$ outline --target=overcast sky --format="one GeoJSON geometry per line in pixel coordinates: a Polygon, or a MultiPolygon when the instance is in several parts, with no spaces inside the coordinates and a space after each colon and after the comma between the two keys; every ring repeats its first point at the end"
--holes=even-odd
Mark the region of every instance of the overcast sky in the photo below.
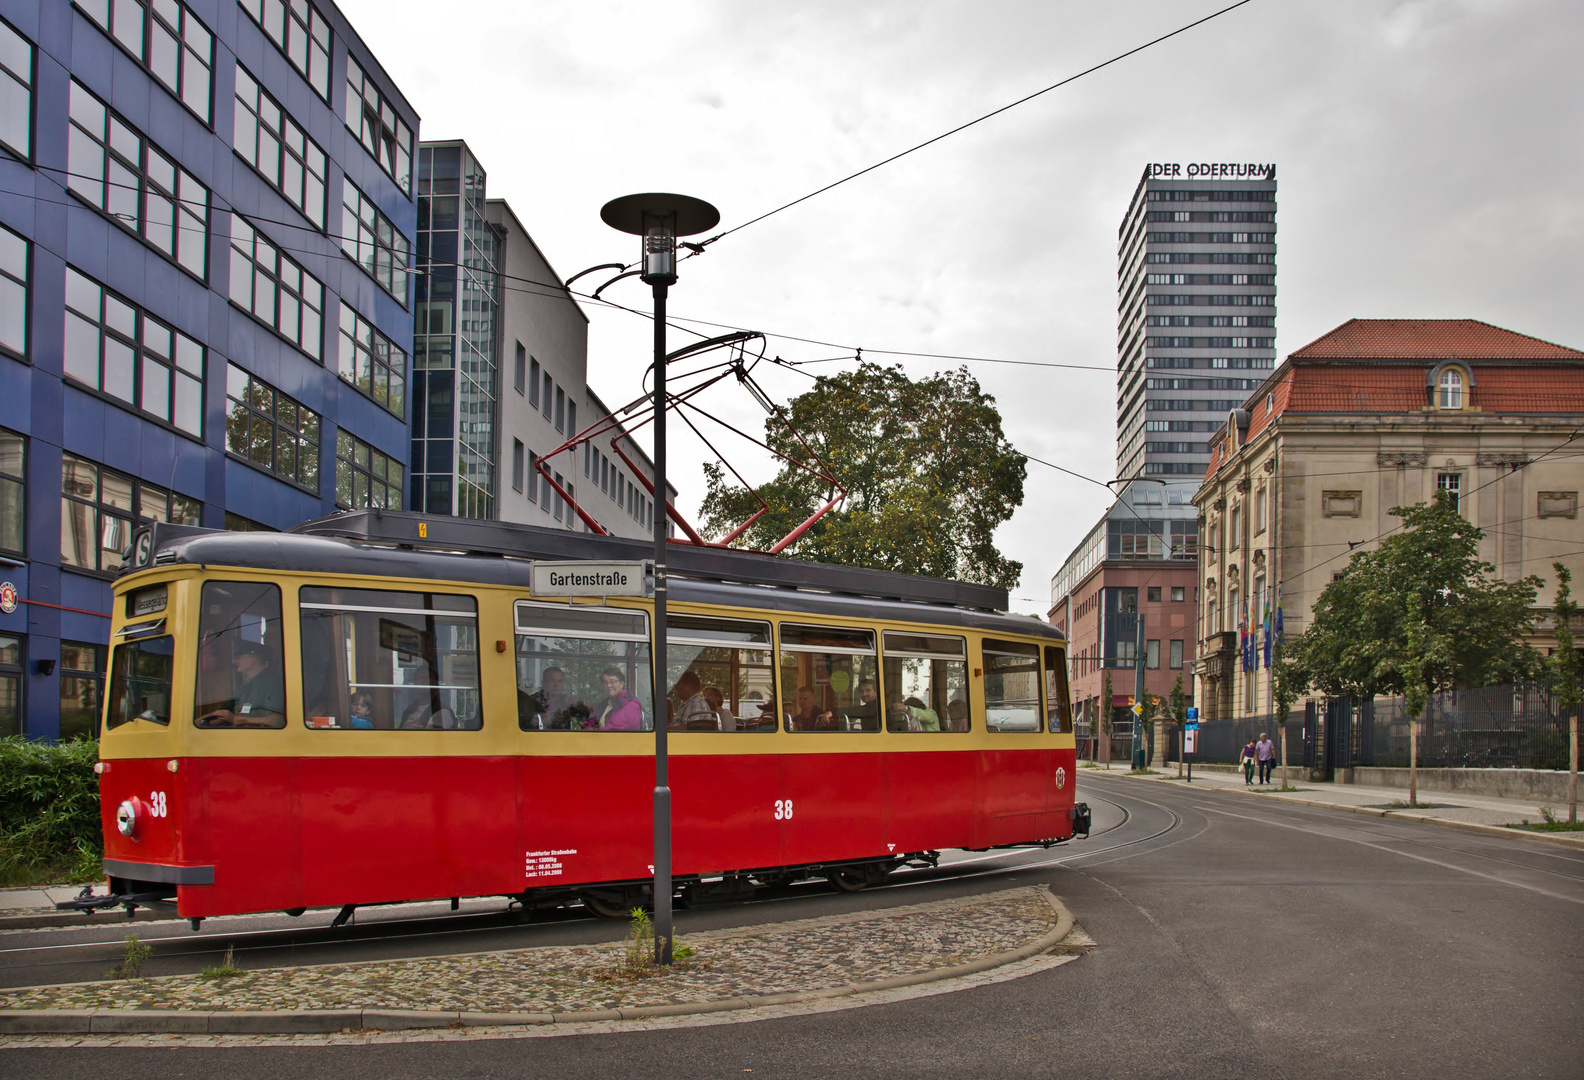
{"type": "MultiPolygon", "coordinates": [[[[1115,367],[1116,229],[1146,162],[1275,162],[1279,179],[1277,345],[1282,356],[1351,317],[1469,317],[1583,348],[1584,90],[1578,74],[1584,5],[1575,0],[1256,0],[1238,10],[734,235],[682,265],[671,314],[852,346],[1115,367]]],[[[714,202],[728,228],[1225,5],[1195,0],[1119,2],[553,3],[511,0],[342,0],[338,3],[422,117],[421,139],[466,139],[488,171],[488,195],[508,200],[563,277],[595,263],[633,260],[637,242],[602,225],[597,212],[607,199],[634,191],[675,190],[714,202]]],[[[1115,374],[973,363],[969,368],[999,403],[1008,437],[1022,450],[1103,481],[1114,477],[1115,374]]],[[[997,539],[1026,569],[1013,609],[1044,613],[1051,576],[1109,502],[1104,489],[1031,462],[1023,505],[997,539]]],[[[610,405],[633,398],[651,346],[647,321],[586,304],[591,321],[589,382],[610,405]]],[[[672,475],[685,510],[696,508],[706,452],[684,433],[672,435],[672,475]]],[[[763,414],[743,395],[721,394],[712,403],[723,415],[757,427],[763,414]]],[[[761,366],[764,384],[783,400],[809,387],[803,376],[761,366]]],[[[800,361],[842,352],[773,337],[770,352],[800,361]]],[[[614,285],[606,297],[647,309],[647,289],[635,281],[614,285]]],[[[915,378],[949,363],[902,360],[915,378]]],[[[766,476],[770,466],[740,451],[732,458],[766,476]]]]}

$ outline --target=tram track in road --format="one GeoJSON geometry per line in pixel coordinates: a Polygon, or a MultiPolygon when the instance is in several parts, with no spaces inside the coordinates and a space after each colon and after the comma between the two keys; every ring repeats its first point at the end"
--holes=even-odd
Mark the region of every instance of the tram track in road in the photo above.
{"type": "MultiPolygon", "coordinates": [[[[574,907],[535,912],[526,920],[502,910],[387,918],[332,930],[327,926],[246,926],[195,933],[182,932],[180,923],[107,924],[83,929],[116,934],[84,940],[0,947],[0,965],[31,984],[96,978],[117,959],[127,926],[155,950],[162,964],[183,970],[214,961],[230,947],[239,959],[251,958],[272,967],[281,954],[330,952],[375,953],[379,956],[344,956],[304,962],[331,963],[389,957],[394,951],[412,955],[441,955],[458,950],[408,952],[401,945],[450,938],[461,942],[474,935],[497,934],[506,940],[486,943],[485,950],[527,947],[544,941],[521,942],[522,930],[539,939],[547,927],[607,927],[600,940],[619,938],[621,924],[597,919],[574,907]]],[[[1160,805],[1130,798],[1129,802],[1145,802],[1168,815],[1163,827],[1087,850],[1064,850],[1054,857],[1048,849],[1014,849],[973,853],[934,868],[898,871],[886,882],[857,896],[972,881],[1051,868],[1144,845],[1181,827],[1181,816],[1160,805]]],[[[702,905],[694,910],[757,909],[850,894],[836,893],[823,883],[808,882],[732,904],[702,905]]],[[[1117,820],[1077,843],[1118,834],[1137,822],[1137,815],[1119,800],[1093,798],[1114,810],[1117,820]]],[[[276,916],[238,917],[249,922],[276,916]]]]}

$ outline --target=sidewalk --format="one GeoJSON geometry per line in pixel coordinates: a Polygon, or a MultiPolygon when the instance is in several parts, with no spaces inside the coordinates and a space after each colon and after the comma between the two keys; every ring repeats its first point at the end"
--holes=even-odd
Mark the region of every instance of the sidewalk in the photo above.
{"type": "Polygon", "coordinates": [[[959,979],[1027,961],[1049,968],[1076,958],[1094,945],[1045,887],[1020,887],[983,895],[678,937],[694,954],[668,972],[624,968],[625,943],[544,947],[499,952],[259,970],[221,979],[190,975],[8,989],[0,992],[0,1035],[91,1032],[294,1033],[381,1029],[580,1023],[721,1012],[849,997],[959,979]]]}
{"type": "MultiPolygon", "coordinates": [[[[1195,765],[1191,785],[1192,789],[1238,792],[1269,799],[1398,819],[1438,824],[1488,834],[1539,839],[1584,848],[1584,832],[1548,833],[1502,828],[1512,823],[1543,821],[1541,804],[1520,800],[1425,790],[1419,792],[1420,807],[1411,809],[1400,806],[1408,800],[1406,790],[1348,784],[1316,783],[1297,779],[1304,770],[1295,766],[1289,769],[1290,782],[1298,791],[1278,792],[1282,777],[1278,768],[1268,786],[1246,785],[1237,766],[1195,765]]],[[[1111,769],[1109,774],[1138,780],[1187,786],[1186,780],[1178,780],[1175,762],[1157,776],[1130,776],[1125,765],[1111,769]]],[[[1104,775],[1106,771],[1080,767],[1079,780],[1089,775],[1104,775]]],[[[1551,807],[1557,817],[1565,817],[1566,805],[1551,807]]]]}

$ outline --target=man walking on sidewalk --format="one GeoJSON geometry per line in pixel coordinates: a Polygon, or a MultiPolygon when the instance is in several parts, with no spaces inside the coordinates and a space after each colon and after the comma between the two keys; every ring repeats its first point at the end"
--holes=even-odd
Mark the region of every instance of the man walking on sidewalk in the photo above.
{"type": "Polygon", "coordinates": [[[1274,744],[1269,738],[1267,733],[1261,733],[1259,740],[1255,746],[1259,772],[1259,784],[1264,785],[1270,782],[1274,762],[1275,748],[1274,744]]]}

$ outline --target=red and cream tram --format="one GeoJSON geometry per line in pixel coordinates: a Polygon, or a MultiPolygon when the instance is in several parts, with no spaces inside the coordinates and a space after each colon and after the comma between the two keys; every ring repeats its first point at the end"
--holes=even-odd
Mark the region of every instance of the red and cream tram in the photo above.
{"type": "MultiPolygon", "coordinates": [[[[527,558],[643,559],[646,543],[545,529],[361,511],[308,524],[289,534],[227,533],[158,524],[138,531],[129,570],[117,581],[100,768],[107,873],[117,902],[172,903],[183,917],[485,895],[517,896],[528,906],[579,901],[607,915],[644,900],[651,873],[654,702],[649,664],[651,604],[641,599],[536,599],[527,558]]],[[[1006,614],[1003,590],[714,549],[677,548],[669,582],[667,699],[657,712],[668,723],[674,829],[673,868],[679,891],[742,888],[821,875],[843,888],[863,887],[905,862],[932,862],[939,849],[1053,843],[1087,831],[1087,808],[1074,802],[1075,758],[1062,639],[1039,619],[1006,614]]]]}

